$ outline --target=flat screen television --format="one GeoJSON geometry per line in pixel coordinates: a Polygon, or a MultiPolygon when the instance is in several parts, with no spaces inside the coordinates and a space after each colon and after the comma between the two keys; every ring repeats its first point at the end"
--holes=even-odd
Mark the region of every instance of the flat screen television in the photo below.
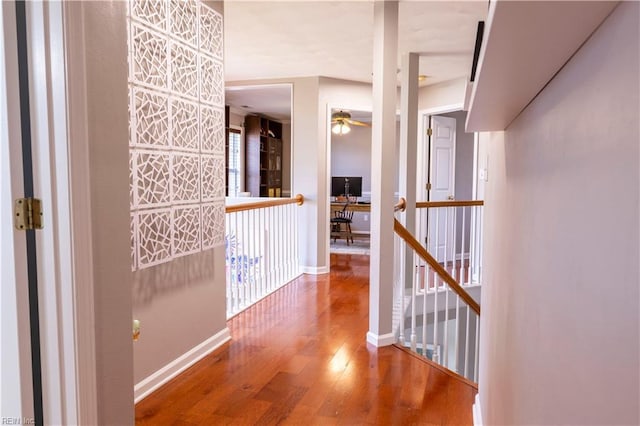
{"type": "Polygon", "coordinates": [[[331,194],[332,197],[347,196],[362,197],[362,177],[332,177],[331,194]]]}

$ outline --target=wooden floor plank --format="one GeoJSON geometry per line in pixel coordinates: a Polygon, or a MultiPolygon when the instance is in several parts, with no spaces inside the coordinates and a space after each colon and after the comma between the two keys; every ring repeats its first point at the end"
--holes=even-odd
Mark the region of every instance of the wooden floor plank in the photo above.
{"type": "Polygon", "coordinates": [[[331,254],[331,274],[314,276],[304,275],[229,321],[232,341],[203,359],[166,385],[136,405],[136,424],[142,425],[303,424],[307,425],[406,424],[472,425],[472,403],[478,389],[395,347],[376,348],[366,343],[366,333],[368,329],[368,256],[331,254]]]}

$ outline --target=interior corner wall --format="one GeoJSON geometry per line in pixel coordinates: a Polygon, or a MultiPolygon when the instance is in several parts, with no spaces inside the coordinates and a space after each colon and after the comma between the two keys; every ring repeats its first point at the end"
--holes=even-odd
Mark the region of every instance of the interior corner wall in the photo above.
{"type": "Polygon", "coordinates": [[[108,425],[134,424],[133,383],[133,352],[131,336],[132,309],[129,210],[128,193],[129,183],[127,87],[127,50],[126,3],[118,1],[78,2],[67,5],[74,8],[73,16],[82,16],[84,40],[82,52],[69,48],[68,55],[73,68],[84,69],[86,84],[86,117],[72,117],[78,120],[86,119],[90,189],[95,322],[95,355],[98,423],[108,425]],[[76,60],[85,62],[77,65],[76,60]]]}
{"type": "MultiPolygon", "coordinates": [[[[226,323],[226,294],[225,247],[222,245],[196,253],[174,259],[168,262],[135,271],[132,284],[134,318],[141,322],[141,335],[134,345],[134,381],[138,384],[199,345],[204,344],[208,350],[214,349],[217,344],[221,343],[217,336],[224,335],[227,330],[226,323]]],[[[223,15],[223,1],[205,1],[206,5],[223,15]]]]}
{"type": "Polygon", "coordinates": [[[295,79],[293,83],[293,113],[294,121],[292,125],[291,168],[291,193],[296,194],[302,194],[305,198],[304,204],[299,209],[299,260],[305,271],[319,271],[328,266],[324,253],[318,250],[318,223],[323,199],[319,197],[325,184],[317,178],[326,169],[325,162],[320,160],[324,158],[324,146],[318,141],[318,105],[319,79],[314,77],[295,79]]]}
{"type": "Polygon", "coordinates": [[[484,424],[639,424],[639,241],[640,129],[639,2],[622,2],[506,131],[491,133],[488,138],[488,175],[486,192],[484,242],[485,285],[482,292],[482,315],[480,354],[480,396],[484,424]]]}

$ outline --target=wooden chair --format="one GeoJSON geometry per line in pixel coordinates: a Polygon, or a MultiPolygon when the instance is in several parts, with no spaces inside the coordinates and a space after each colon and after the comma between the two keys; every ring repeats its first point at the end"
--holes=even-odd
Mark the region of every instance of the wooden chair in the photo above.
{"type": "Polygon", "coordinates": [[[334,212],[334,217],[330,219],[332,231],[334,242],[336,242],[338,235],[342,235],[342,225],[345,224],[346,240],[348,246],[350,240],[353,244],[353,237],[351,227],[351,225],[354,211],[348,209],[349,202],[346,202],[342,210],[338,210],[334,212]]]}

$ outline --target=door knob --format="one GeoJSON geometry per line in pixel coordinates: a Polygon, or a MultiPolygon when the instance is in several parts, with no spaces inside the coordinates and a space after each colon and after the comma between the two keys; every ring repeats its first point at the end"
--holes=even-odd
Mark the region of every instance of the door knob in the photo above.
{"type": "Polygon", "coordinates": [[[454,196],[452,195],[450,195],[446,198],[449,200],[454,200],[454,196]]]}

